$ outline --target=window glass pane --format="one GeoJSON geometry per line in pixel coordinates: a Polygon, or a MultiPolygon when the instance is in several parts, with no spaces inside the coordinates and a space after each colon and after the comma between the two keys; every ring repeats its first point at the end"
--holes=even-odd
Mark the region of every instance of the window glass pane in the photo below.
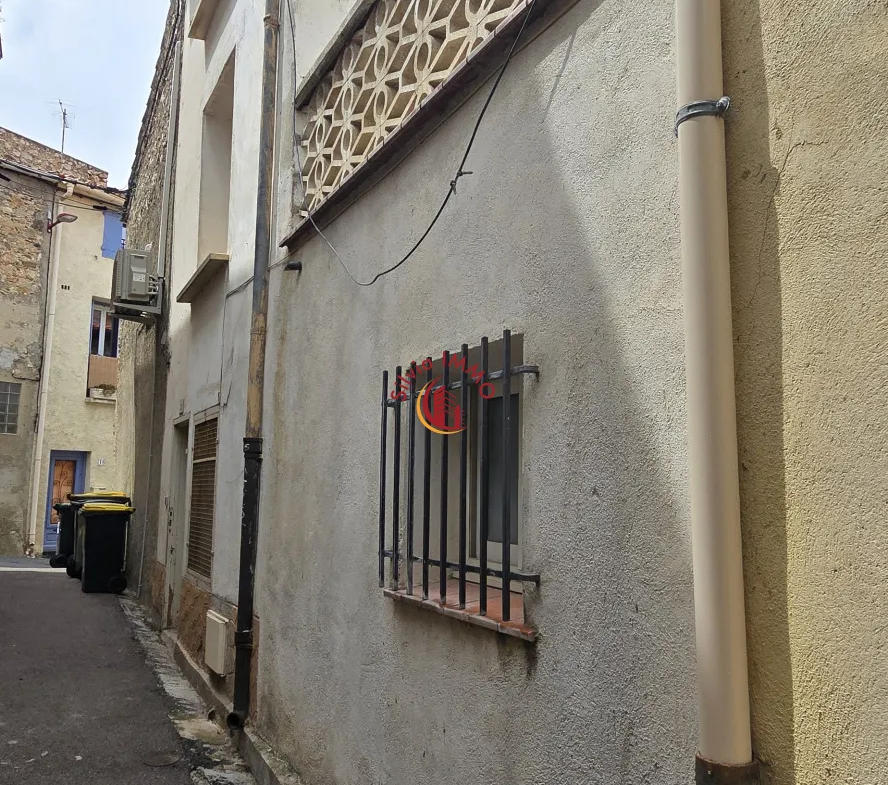
{"type": "Polygon", "coordinates": [[[103,313],[101,309],[93,307],[91,331],[91,335],[90,354],[96,355],[99,354],[100,336],[102,327],[103,313]]]}
{"type": "MultiPolygon", "coordinates": [[[[488,406],[489,473],[488,533],[490,542],[503,542],[502,492],[504,473],[506,465],[503,452],[503,397],[489,399],[488,406]]],[[[519,465],[517,445],[518,441],[519,416],[518,395],[514,393],[511,397],[512,443],[508,464],[510,479],[511,510],[510,517],[510,542],[517,545],[518,539],[518,487],[519,465]]]]}
{"type": "Polygon", "coordinates": [[[18,420],[21,385],[17,383],[0,382],[0,434],[16,434],[18,420]]]}
{"type": "Polygon", "coordinates": [[[105,325],[105,336],[103,348],[103,355],[109,357],[116,357],[118,346],[118,335],[119,323],[117,318],[113,317],[109,314],[106,314],[105,325]]]}

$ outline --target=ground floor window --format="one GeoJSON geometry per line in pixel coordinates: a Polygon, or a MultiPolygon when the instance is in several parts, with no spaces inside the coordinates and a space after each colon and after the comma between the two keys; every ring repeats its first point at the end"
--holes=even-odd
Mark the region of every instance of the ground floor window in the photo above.
{"type": "Polygon", "coordinates": [[[213,541],[218,420],[214,418],[195,424],[194,430],[194,441],[192,451],[192,474],[187,546],[187,566],[190,571],[209,579],[212,571],[213,541]]]}
{"type": "Polygon", "coordinates": [[[0,382],[0,434],[13,435],[17,433],[21,390],[21,384],[12,382],[0,382]]]}

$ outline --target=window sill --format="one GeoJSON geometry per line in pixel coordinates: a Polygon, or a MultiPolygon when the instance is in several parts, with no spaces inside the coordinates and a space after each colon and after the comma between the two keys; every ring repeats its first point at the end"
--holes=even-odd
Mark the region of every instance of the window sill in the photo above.
{"type": "Polygon", "coordinates": [[[108,398],[85,396],[85,402],[93,404],[108,405],[116,405],[116,398],[108,398]]]}
{"type": "MultiPolygon", "coordinates": [[[[384,595],[396,601],[415,606],[505,635],[517,638],[532,643],[536,641],[537,631],[524,623],[523,604],[523,594],[511,591],[510,600],[512,621],[502,621],[502,591],[489,585],[488,590],[487,615],[479,615],[478,584],[466,583],[466,606],[463,610],[458,607],[458,582],[454,580],[447,580],[447,599],[443,605],[438,598],[438,583],[430,583],[429,588],[430,599],[423,599],[421,594],[408,594],[406,589],[383,589],[384,595]]],[[[414,585],[414,592],[422,589],[414,585]]]]}

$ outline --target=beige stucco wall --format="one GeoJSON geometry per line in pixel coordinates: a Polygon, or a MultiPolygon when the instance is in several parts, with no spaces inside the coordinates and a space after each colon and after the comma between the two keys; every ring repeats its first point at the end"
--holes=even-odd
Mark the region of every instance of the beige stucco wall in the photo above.
{"type": "MultiPolygon", "coordinates": [[[[239,0],[220,3],[204,41],[186,38],[182,47],[182,66],[173,214],[172,263],[168,283],[171,300],[167,318],[170,359],[165,402],[165,435],[160,456],[159,511],[174,496],[175,444],[172,422],[218,408],[219,458],[217,462],[215,516],[211,588],[214,595],[233,603],[237,597],[243,463],[241,441],[243,437],[255,223],[263,34],[263,5],[239,0]],[[219,273],[191,304],[174,301],[202,261],[198,243],[201,191],[204,110],[229,62],[234,62],[234,105],[231,150],[231,185],[226,246],[213,250],[231,256],[226,271],[219,273]]],[[[154,557],[166,563],[172,543],[168,543],[166,527],[159,526],[154,557]]],[[[173,522],[176,531],[188,528],[186,519],[173,522]]],[[[177,582],[181,576],[169,571],[166,579],[177,582]]],[[[195,2],[189,2],[186,19],[194,12],[195,2]]],[[[184,551],[176,568],[181,571],[184,551]]]]}
{"type": "Polygon", "coordinates": [[[888,450],[888,322],[885,305],[888,288],[885,169],[888,158],[888,116],[885,109],[885,85],[888,80],[888,5],[876,0],[818,0],[802,7],[788,0],[764,0],[748,3],[723,3],[726,89],[735,101],[727,125],[738,412],[754,745],[766,768],[765,783],[812,785],[841,782],[862,785],[884,782],[888,765],[888,670],[885,660],[888,562],[888,450]]]}
{"type": "MultiPolygon", "coordinates": [[[[93,297],[109,299],[114,260],[102,256],[104,218],[102,212],[64,207],[67,211],[78,215],[78,221],[62,226],[55,320],[46,419],[36,539],[37,552],[41,552],[48,476],[50,471],[49,457],[52,450],[80,451],[89,453],[85,481],[86,489],[111,489],[119,479],[116,463],[115,424],[115,403],[89,401],[86,396],[93,297]],[[70,290],[61,289],[63,285],[70,286],[70,290]]],[[[90,208],[94,202],[73,196],[65,199],[66,203],[77,204],[90,208]]]]}

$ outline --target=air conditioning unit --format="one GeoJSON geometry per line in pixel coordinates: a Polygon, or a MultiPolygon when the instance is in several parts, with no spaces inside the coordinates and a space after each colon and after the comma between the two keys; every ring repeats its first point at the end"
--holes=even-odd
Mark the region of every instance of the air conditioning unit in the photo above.
{"type": "Polygon", "coordinates": [[[112,302],[123,314],[128,313],[157,314],[161,313],[163,280],[154,273],[154,260],[153,251],[125,248],[117,251],[114,264],[112,302]]]}

